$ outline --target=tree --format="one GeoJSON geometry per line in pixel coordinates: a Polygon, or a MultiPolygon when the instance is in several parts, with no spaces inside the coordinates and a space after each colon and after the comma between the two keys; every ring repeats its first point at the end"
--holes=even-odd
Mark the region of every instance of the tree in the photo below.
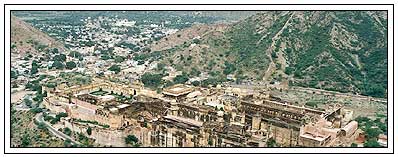
{"type": "Polygon", "coordinates": [[[41,122],[37,123],[37,125],[38,129],[42,130],[46,130],[47,128],[45,124],[43,123],[45,122],[41,122]]]}
{"type": "Polygon", "coordinates": [[[385,97],[385,88],[383,88],[383,86],[379,84],[366,84],[367,88],[366,88],[364,93],[362,94],[376,97],[381,97],[379,98],[385,97]]]}
{"type": "Polygon", "coordinates": [[[182,84],[189,80],[188,76],[185,74],[181,74],[183,75],[177,75],[173,80],[175,84],[182,84]]]}
{"type": "Polygon", "coordinates": [[[141,76],[141,80],[145,86],[150,87],[158,87],[162,81],[162,75],[160,74],[153,74],[149,73],[145,73],[141,76]]]}
{"type": "Polygon", "coordinates": [[[377,138],[375,137],[379,137],[378,136],[381,132],[379,128],[366,128],[365,131],[367,138],[372,139],[377,138]]]}
{"type": "Polygon", "coordinates": [[[318,106],[317,102],[312,101],[308,101],[308,103],[307,101],[305,105],[310,107],[317,108],[318,106]]]}
{"type": "Polygon", "coordinates": [[[193,40],[194,45],[195,44],[199,44],[200,42],[200,40],[196,38],[194,39],[193,40]]]}
{"type": "Polygon", "coordinates": [[[54,56],[53,60],[56,61],[65,62],[66,60],[66,55],[65,54],[62,54],[54,56]]]}
{"type": "Polygon", "coordinates": [[[82,56],[82,54],[76,51],[71,51],[68,56],[76,58],[81,58],[82,56]]]}
{"type": "Polygon", "coordinates": [[[42,93],[37,92],[36,96],[32,99],[36,102],[42,102],[43,101],[43,97],[42,93]]]}
{"type": "Polygon", "coordinates": [[[11,78],[15,79],[19,78],[18,77],[17,71],[16,73],[13,69],[11,72],[11,78]]]}
{"type": "Polygon", "coordinates": [[[24,104],[29,107],[31,107],[32,103],[32,102],[29,98],[25,97],[24,100],[24,104]]]}
{"type": "Polygon", "coordinates": [[[367,122],[371,120],[371,119],[367,117],[357,116],[359,117],[355,118],[355,121],[359,122],[357,123],[367,122]]]}
{"type": "Polygon", "coordinates": [[[64,146],[67,147],[71,147],[72,145],[71,141],[72,142],[70,139],[66,139],[64,142],[64,146]]]}
{"type": "Polygon", "coordinates": [[[116,65],[112,65],[109,69],[108,67],[108,70],[113,71],[117,74],[117,72],[118,74],[121,70],[120,66],[116,65]]]}
{"type": "Polygon", "coordinates": [[[56,48],[55,47],[52,51],[54,55],[55,54],[59,53],[59,50],[56,48]]]}
{"type": "Polygon", "coordinates": [[[190,74],[190,76],[198,76],[202,73],[200,71],[195,68],[192,68],[190,74]]]}
{"type": "Polygon", "coordinates": [[[117,56],[115,57],[114,58],[114,59],[116,63],[120,63],[124,61],[125,59],[125,58],[121,56],[117,56]]]}
{"type": "Polygon", "coordinates": [[[22,137],[22,138],[21,142],[22,140],[21,147],[26,147],[30,145],[30,140],[31,142],[29,135],[28,134],[24,134],[22,137]]]}
{"type": "Polygon", "coordinates": [[[165,70],[167,69],[165,69],[166,65],[167,64],[162,63],[158,63],[157,65],[157,69],[156,70],[163,72],[165,70]]]}
{"type": "Polygon", "coordinates": [[[138,65],[141,65],[145,63],[145,61],[139,60],[138,63],[138,65]]]}
{"type": "Polygon", "coordinates": [[[67,117],[68,115],[68,113],[64,112],[60,112],[60,113],[55,116],[58,117],[67,117]]]}
{"type": "Polygon", "coordinates": [[[49,82],[45,85],[49,88],[55,88],[56,87],[56,83],[52,82],[49,82]]]}
{"type": "Polygon", "coordinates": [[[43,112],[42,111],[42,109],[37,107],[35,108],[30,109],[31,112],[36,114],[37,113],[43,112]]]}
{"type": "Polygon", "coordinates": [[[72,61],[68,61],[70,62],[66,62],[66,69],[72,69],[76,67],[76,63],[72,61]]]}
{"type": "Polygon", "coordinates": [[[88,135],[91,135],[92,134],[92,130],[91,127],[88,127],[86,131],[88,135]]]}
{"type": "Polygon", "coordinates": [[[70,130],[67,126],[65,129],[64,127],[63,133],[69,136],[71,136],[72,132],[72,130],[70,130]]]}
{"type": "Polygon", "coordinates": [[[44,119],[45,121],[49,121],[53,120],[53,117],[51,116],[46,115],[48,116],[44,116],[44,119]]]}
{"type": "Polygon", "coordinates": [[[225,65],[225,69],[223,71],[224,74],[227,75],[232,73],[236,70],[236,66],[235,68],[234,64],[232,64],[226,61],[224,64],[225,65]]]}
{"type": "Polygon", "coordinates": [[[355,143],[353,143],[352,142],[351,147],[357,147],[359,146],[355,143]]]}
{"type": "Polygon", "coordinates": [[[107,54],[103,54],[101,57],[102,60],[107,60],[112,58],[107,54]]]}
{"type": "Polygon", "coordinates": [[[271,138],[267,140],[267,147],[275,147],[276,145],[276,141],[273,139],[271,138]]]}
{"type": "Polygon", "coordinates": [[[128,135],[125,139],[125,143],[132,146],[137,146],[138,142],[138,138],[136,137],[134,136],[136,135],[128,135]]]}
{"type": "Polygon", "coordinates": [[[54,61],[54,63],[52,65],[53,69],[55,66],[55,68],[60,70],[64,68],[64,64],[60,61],[54,61]]]}
{"type": "Polygon", "coordinates": [[[200,84],[200,81],[194,81],[193,80],[192,85],[197,86],[201,85],[200,84]]]}
{"type": "Polygon", "coordinates": [[[377,139],[373,139],[369,140],[364,143],[364,147],[381,147],[380,144],[375,140],[377,139]]]}
{"type": "Polygon", "coordinates": [[[33,59],[32,63],[31,67],[32,65],[31,70],[31,75],[37,74],[38,72],[38,67],[39,67],[37,63],[38,62],[34,60],[33,59]]]}

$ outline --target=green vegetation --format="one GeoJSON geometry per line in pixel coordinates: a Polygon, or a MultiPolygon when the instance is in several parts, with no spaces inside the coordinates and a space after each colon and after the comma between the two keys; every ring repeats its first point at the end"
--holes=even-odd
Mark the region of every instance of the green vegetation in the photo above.
{"type": "Polygon", "coordinates": [[[109,93],[110,92],[99,90],[98,91],[94,91],[89,94],[100,96],[103,96],[109,93]]]}
{"type": "Polygon", "coordinates": [[[42,108],[39,108],[38,107],[30,109],[30,113],[31,112],[35,114],[42,112],[42,108]]]}
{"type": "Polygon", "coordinates": [[[68,113],[62,112],[58,114],[54,117],[48,115],[44,115],[44,120],[46,121],[50,121],[51,124],[55,124],[59,122],[61,118],[62,117],[66,117],[69,115],[67,114],[68,113]]]}
{"type": "Polygon", "coordinates": [[[66,55],[64,54],[58,54],[60,55],[55,55],[53,59],[54,61],[65,62],[66,60],[66,55]]]}
{"type": "Polygon", "coordinates": [[[192,42],[195,44],[200,44],[200,39],[195,38],[195,40],[194,38],[192,42]]]}
{"type": "Polygon", "coordinates": [[[77,133],[78,137],[77,140],[81,143],[83,144],[80,146],[85,147],[93,147],[92,143],[93,144],[95,140],[93,139],[88,138],[88,137],[81,133],[77,133]]]}
{"type": "Polygon", "coordinates": [[[25,133],[22,137],[22,142],[21,147],[26,147],[30,145],[31,144],[30,141],[30,137],[26,134],[25,133]]]}
{"type": "Polygon", "coordinates": [[[233,73],[236,69],[237,68],[233,65],[235,64],[232,64],[226,61],[225,64],[225,68],[223,72],[226,76],[227,75],[233,73]]]}
{"type": "Polygon", "coordinates": [[[72,130],[71,130],[67,127],[65,128],[64,128],[62,132],[67,135],[70,136],[71,136],[72,132],[72,130]]]}
{"type": "Polygon", "coordinates": [[[135,55],[133,59],[136,61],[146,61],[150,59],[155,60],[160,60],[162,57],[162,53],[159,51],[153,51],[155,52],[147,53],[143,53],[135,55]]]}
{"type": "Polygon", "coordinates": [[[18,75],[16,71],[12,70],[11,69],[11,74],[10,72],[11,78],[16,79],[18,78],[18,75]]]}
{"type": "Polygon", "coordinates": [[[116,63],[120,63],[124,61],[125,59],[125,57],[121,56],[117,56],[115,57],[114,58],[114,59],[116,63]]]}
{"type": "Polygon", "coordinates": [[[196,77],[200,76],[201,72],[195,68],[194,67],[190,70],[192,71],[188,74],[191,76],[196,76],[196,77]]]}
{"type": "Polygon", "coordinates": [[[160,74],[145,73],[141,76],[141,80],[146,87],[156,88],[156,87],[160,86],[162,82],[162,77],[164,77],[160,74]]]}
{"type": "Polygon", "coordinates": [[[44,122],[36,122],[35,120],[35,124],[36,124],[38,129],[43,130],[47,130],[47,128],[44,122]]]}
{"type": "Polygon", "coordinates": [[[57,86],[56,83],[52,82],[48,82],[45,86],[49,88],[55,88],[57,86]]]}
{"type": "Polygon", "coordinates": [[[35,120],[36,113],[28,111],[17,111],[13,106],[11,109],[11,145],[18,147],[59,147],[64,145],[62,139],[55,137],[47,130],[46,126],[43,122],[39,122],[35,120]],[[32,126],[32,120],[36,127],[32,126]]]}
{"type": "Polygon", "coordinates": [[[200,85],[200,81],[193,81],[192,84],[194,86],[199,86],[200,85]]]}
{"type": "Polygon", "coordinates": [[[138,139],[139,138],[137,138],[133,135],[128,135],[125,139],[125,143],[129,145],[130,146],[135,147],[139,147],[140,145],[138,139]]]}
{"type": "Polygon", "coordinates": [[[267,147],[276,147],[277,145],[276,141],[274,140],[276,139],[271,138],[269,140],[268,138],[266,145],[267,143],[267,147]]]}
{"type": "Polygon", "coordinates": [[[64,142],[64,147],[72,147],[73,145],[71,140],[70,139],[66,139],[64,142]]]}
{"type": "Polygon", "coordinates": [[[206,87],[210,85],[214,86],[221,83],[226,81],[226,78],[224,77],[211,77],[207,79],[202,81],[201,84],[201,86],[206,87]]]}
{"type": "Polygon", "coordinates": [[[66,69],[74,69],[76,67],[76,63],[72,61],[68,61],[70,62],[66,62],[66,69]]]}
{"type": "Polygon", "coordinates": [[[23,101],[26,106],[31,107],[33,102],[28,98],[26,96],[23,101]]]}
{"type": "Polygon", "coordinates": [[[90,127],[88,127],[86,131],[88,135],[91,135],[92,133],[92,128],[90,127]]]}
{"type": "Polygon", "coordinates": [[[366,140],[364,146],[367,147],[380,147],[380,146],[377,141],[379,135],[382,134],[386,134],[387,132],[387,121],[386,117],[382,115],[378,115],[376,119],[374,120],[369,119],[371,118],[365,117],[358,117],[355,119],[359,124],[359,128],[365,132],[366,140]]]}
{"type": "Polygon", "coordinates": [[[116,65],[112,65],[108,70],[113,71],[114,71],[117,75],[121,70],[120,66],[116,65]]]}
{"type": "Polygon", "coordinates": [[[56,68],[56,69],[60,70],[64,69],[65,65],[60,61],[54,61],[52,65],[52,68],[56,68]]]}
{"type": "Polygon", "coordinates": [[[68,56],[76,58],[81,58],[82,56],[82,54],[76,51],[71,51],[68,56]]]}
{"type": "Polygon", "coordinates": [[[92,121],[79,119],[73,119],[74,121],[82,123],[88,123],[100,126],[105,128],[109,128],[110,126],[106,124],[100,124],[100,123],[96,121],[92,121]]]}
{"type": "Polygon", "coordinates": [[[316,108],[318,107],[318,103],[314,101],[309,101],[304,104],[309,107],[316,108]]]}
{"type": "Polygon", "coordinates": [[[184,84],[187,80],[188,82],[189,78],[187,74],[186,73],[182,73],[184,74],[178,75],[173,79],[173,80],[175,84],[184,84]]]}
{"type": "Polygon", "coordinates": [[[39,65],[38,65],[36,60],[34,60],[33,59],[32,63],[31,67],[32,65],[31,71],[31,75],[37,74],[38,72],[39,65]]]}
{"type": "Polygon", "coordinates": [[[364,147],[371,147],[372,148],[377,147],[381,147],[381,145],[376,141],[378,140],[372,139],[371,140],[367,140],[364,144],[364,147]]]}
{"type": "Polygon", "coordinates": [[[137,45],[130,43],[124,42],[120,42],[122,43],[118,43],[116,46],[120,47],[124,47],[128,48],[132,50],[136,50],[134,49],[138,48],[137,45]]]}
{"type": "MultiPolygon", "coordinates": [[[[92,79],[92,77],[84,75],[80,73],[75,72],[71,72],[67,73],[61,72],[58,79],[62,78],[62,82],[67,82],[71,84],[78,85],[86,85],[91,83],[92,79]]],[[[48,83],[51,82],[60,82],[56,80],[50,80],[52,81],[48,81],[48,83]]]]}
{"type": "Polygon", "coordinates": [[[118,93],[113,93],[113,91],[111,91],[111,95],[115,96],[117,101],[122,102],[128,101],[132,99],[131,95],[130,97],[128,97],[123,95],[123,93],[117,94],[118,93]]]}
{"type": "MultiPolygon", "coordinates": [[[[361,12],[340,12],[336,13],[338,20],[328,23],[315,25],[305,32],[298,31],[289,33],[284,40],[289,43],[292,39],[301,39],[309,45],[302,47],[295,47],[294,43],[290,43],[289,48],[285,50],[286,57],[291,64],[285,70],[286,74],[294,74],[295,80],[292,85],[316,88],[320,88],[328,90],[343,92],[353,92],[376,97],[386,97],[387,81],[387,62],[386,35],[380,32],[385,29],[375,24],[373,17],[361,12]],[[358,36],[358,41],[350,41],[351,46],[357,46],[362,47],[358,50],[350,50],[342,45],[338,48],[330,42],[332,28],[335,31],[342,31],[339,29],[344,29],[358,36]],[[343,28],[336,28],[335,22],[340,23],[346,27],[343,28]],[[358,61],[360,65],[356,65],[356,61],[354,55],[358,55],[358,61]],[[324,82],[322,85],[317,82],[324,82]],[[375,41],[379,41],[377,45],[375,41]]],[[[381,22],[386,20],[381,18],[381,22]]],[[[326,14],[321,16],[327,16],[326,14]]]]}

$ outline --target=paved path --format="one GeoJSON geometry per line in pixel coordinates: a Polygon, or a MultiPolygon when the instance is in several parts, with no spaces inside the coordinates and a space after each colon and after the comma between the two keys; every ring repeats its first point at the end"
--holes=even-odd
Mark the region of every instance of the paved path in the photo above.
{"type": "Polygon", "coordinates": [[[57,130],[53,127],[49,123],[45,121],[42,113],[40,113],[36,115],[36,119],[38,122],[42,122],[48,129],[51,133],[60,138],[64,140],[68,139],[75,145],[81,145],[81,143],[77,141],[76,141],[69,136],[57,130]]]}

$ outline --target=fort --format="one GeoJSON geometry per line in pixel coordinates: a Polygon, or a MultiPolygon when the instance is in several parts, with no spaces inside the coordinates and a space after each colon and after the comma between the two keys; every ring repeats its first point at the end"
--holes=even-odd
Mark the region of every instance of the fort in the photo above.
{"type": "MultiPolygon", "coordinates": [[[[148,93],[146,89],[138,84],[129,86],[99,80],[89,85],[77,87],[62,87],[58,86],[54,89],[44,88],[49,94],[45,100],[45,106],[54,112],[67,112],[70,117],[69,123],[76,123],[80,121],[92,121],[99,125],[95,130],[99,134],[106,132],[115,132],[114,139],[120,139],[132,133],[139,139],[141,146],[152,147],[272,147],[276,146],[285,147],[318,147],[349,146],[358,135],[357,131],[358,123],[352,120],[352,111],[346,110],[339,104],[330,104],[325,109],[311,108],[302,105],[290,103],[272,96],[266,91],[247,91],[236,88],[226,87],[206,88],[194,87],[180,84],[165,88],[161,94],[148,93]]],[[[122,142],[118,141],[113,143],[105,143],[105,145],[116,146],[123,146],[122,142]]]]}

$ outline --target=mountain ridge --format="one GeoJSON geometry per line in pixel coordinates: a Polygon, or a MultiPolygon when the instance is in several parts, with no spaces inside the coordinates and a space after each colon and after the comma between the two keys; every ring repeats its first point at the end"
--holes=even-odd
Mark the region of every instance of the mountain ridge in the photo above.
{"type": "Polygon", "coordinates": [[[11,41],[12,53],[29,53],[33,54],[40,53],[46,49],[49,48],[56,48],[60,51],[64,51],[66,49],[65,48],[62,43],[61,43],[50,37],[48,35],[41,31],[35,28],[29,24],[21,20],[13,15],[11,15],[11,41]],[[18,47],[17,49],[15,48],[18,47]]]}
{"type": "MultiPolygon", "coordinates": [[[[161,62],[168,65],[189,73],[193,67],[209,73],[217,73],[213,76],[222,82],[227,80],[220,78],[232,73],[239,80],[264,81],[272,84],[281,82],[295,86],[299,86],[356,93],[380,97],[386,97],[387,81],[386,76],[387,72],[386,25],[386,12],[378,11],[371,12],[355,11],[345,11],[341,12],[327,11],[271,11],[258,13],[236,23],[230,24],[223,28],[222,34],[206,38],[202,37],[195,46],[202,46],[195,52],[191,51],[193,38],[183,39],[191,43],[180,44],[179,49],[165,55],[161,62]],[[183,60],[189,57],[199,63],[189,64],[183,60]],[[180,53],[187,51],[193,54],[201,53],[203,55],[195,55],[191,56],[187,53],[180,53]],[[233,64],[232,70],[225,72],[229,64],[233,64]],[[211,53],[204,52],[203,47],[210,49],[211,53]],[[168,63],[164,60],[170,60],[172,57],[173,63],[168,63]]],[[[177,33],[185,33],[181,31],[177,33]]]]}

